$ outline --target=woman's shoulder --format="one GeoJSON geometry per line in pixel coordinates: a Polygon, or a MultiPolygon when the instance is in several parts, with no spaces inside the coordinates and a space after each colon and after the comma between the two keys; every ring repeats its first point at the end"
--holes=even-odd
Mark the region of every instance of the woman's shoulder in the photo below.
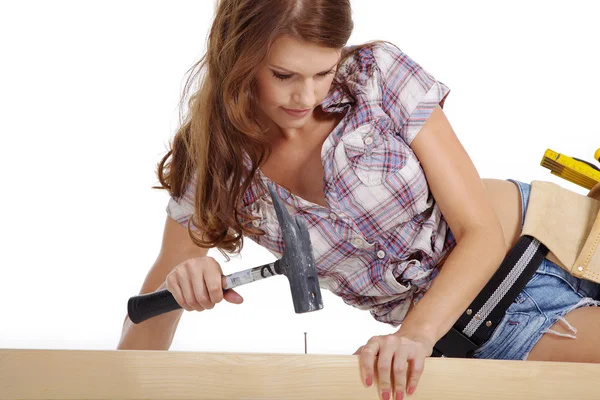
{"type": "Polygon", "coordinates": [[[351,69],[353,67],[384,64],[384,65],[394,61],[410,59],[396,44],[386,40],[374,40],[358,44],[345,46],[342,51],[342,57],[346,57],[341,68],[351,69]]]}
{"type": "Polygon", "coordinates": [[[412,59],[394,43],[383,40],[376,40],[357,45],[345,46],[343,52],[344,61],[340,64],[337,77],[340,82],[355,98],[366,98],[371,102],[376,101],[381,92],[381,85],[387,85],[391,81],[405,80],[416,74],[420,74],[422,69],[420,65],[412,59]]]}

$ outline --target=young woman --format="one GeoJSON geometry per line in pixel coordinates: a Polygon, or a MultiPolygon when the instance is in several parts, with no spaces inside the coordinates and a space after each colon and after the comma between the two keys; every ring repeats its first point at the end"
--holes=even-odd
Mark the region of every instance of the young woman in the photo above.
{"type": "MultiPolygon", "coordinates": [[[[266,184],[272,183],[292,214],[302,215],[308,225],[321,286],[340,296],[348,304],[368,311],[378,320],[401,328],[394,334],[374,337],[358,350],[363,383],[370,386],[376,380],[382,400],[414,391],[435,343],[449,330],[487,282],[519,238],[531,187],[523,182],[481,179],[441,109],[450,90],[392,43],[378,41],[347,48],[353,25],[349,0],[221,0],[210,32],[206,55],[197,64],[188,84],[199,83],[189,102],[189,111],[158,171],[159,181],[171,194],[161,253],[147,276],[140,294],[167,288],[185,310],[203,311],[224,300],[238,304],[243,300],[234,290],[222,291],[220,264],[206,255],[209,248],[216,247],[224,254],[241,251],[245,235],[280,257],[283,243],[266,184]]],[[[598,305],[599,285],[575,278],[545,259],[489,338],[475,353],[474,357],[600,362],[597,333],[600,328],[600,309],[587,305],[598,305]]],[[[182,313],[179,309],[134,326],[126,316],[120,348],[168,349],[182,313]]]]}

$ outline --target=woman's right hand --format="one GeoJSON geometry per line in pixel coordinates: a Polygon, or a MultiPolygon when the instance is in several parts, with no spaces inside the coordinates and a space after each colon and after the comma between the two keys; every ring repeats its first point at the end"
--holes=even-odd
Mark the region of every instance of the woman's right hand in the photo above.
{"type": "Polygon", "coordinates": [[[243,298],[236,292],[232,288],[224,291],[225,281],[220,264],[213,257],[205,256],[186,260],[174,267],[167,276],[163,285],[173,296],[179,305],[184,309],[188,311],[201,311],[212,309],[215,305],[225,299],[228,303],[239,304],[243,303],[243,298]]]}

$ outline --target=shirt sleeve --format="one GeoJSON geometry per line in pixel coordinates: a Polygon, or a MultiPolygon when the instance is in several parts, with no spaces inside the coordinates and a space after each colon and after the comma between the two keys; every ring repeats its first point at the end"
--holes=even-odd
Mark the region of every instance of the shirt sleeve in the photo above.
{"type": "Polygon", "coordinates": [[[372,308],[370,312],[373,318],[379,322],[386,323],[394,327],[398,327],[402,323],[406,316],[411,302],[411,298],[400,298],[372,308]]]}
{"type": "MultiPolygon", "coordinates": [[[[184,192],[179,198],[171,197],[168,202],[166,209],[167,214],[174,220],[179,223],[186,226],[194,211],[194,201],[196,186],[196,179],[195,175],[193,175],[188,183],[184,192]]],[[[191,227],[194,227],[193,223],[191,227]]]]}
{"type": "Polygon", "coordinates": [[[402,139],[409,145],[438,104],[443,108],[444,103],[450,89],[435,78],[396,46],[386,42],[373,47],[373,54],[379,73],[379,84],[381,99],[381,104],[384,112],[389,115],[402,139]]]}

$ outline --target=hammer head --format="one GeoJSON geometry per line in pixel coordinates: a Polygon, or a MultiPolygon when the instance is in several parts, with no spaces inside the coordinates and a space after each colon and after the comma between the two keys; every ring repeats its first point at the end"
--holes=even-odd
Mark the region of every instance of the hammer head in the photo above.
{"type": "Polygon", "coordinates": [[[305,221],[299,216],[292,218],[282,201],[277,194],[273,185],[269,182],[268,187],[280,226],[285,247],[282,257],[279,261],[282,274],[288,277],[295,310],[296,313],[303,313],[322,309],[323,305],[313,252],[308,230],[305,221]]]}

